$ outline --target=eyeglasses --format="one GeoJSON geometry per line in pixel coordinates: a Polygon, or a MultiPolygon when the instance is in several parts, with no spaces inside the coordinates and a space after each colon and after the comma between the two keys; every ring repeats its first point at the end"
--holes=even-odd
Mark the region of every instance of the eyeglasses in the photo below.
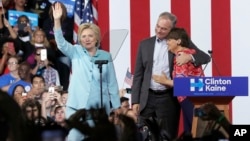
{"type": "Polygon", "coordinates": [[[15,62],[9,62],[6,64],[11,65],[15,65],[19,63],[15,62]]]}

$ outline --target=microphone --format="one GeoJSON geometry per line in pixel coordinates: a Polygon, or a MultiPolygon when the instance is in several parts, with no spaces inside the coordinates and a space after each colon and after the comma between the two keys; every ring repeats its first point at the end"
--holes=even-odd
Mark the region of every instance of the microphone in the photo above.
{"type": "Polygon", "coordinates": [[[208,50],[208,52],[210,55],[210,57],[213,52],[212,50],[208,50]]]}
{"type": "Polygon", "coordinates": [[[100,65],[105,64],[109,63],[108,62],[108,60],[96,60],[95,63],[96,64],[100,65]]]}
{"type": "Polygon", "coordinates": [[[212,50],[208,50],[208,52],[210,56],[211,60],[215,67],[216,71],[217,72],[220,77],[221,75],[221,74],[217,65],[214,58],[212,56],[213,51],[212,50]]]}
{"type": "Polygon", "coordinates": [[[102,66],[103,64],[107,64],[108,62],[108,60],[96,60],[94,63],[98,65],[100,76],[100,92],[101,104],[101,108],[103,108],[103,95],[102,92],[103,94],[102,89],[102,66]]]}

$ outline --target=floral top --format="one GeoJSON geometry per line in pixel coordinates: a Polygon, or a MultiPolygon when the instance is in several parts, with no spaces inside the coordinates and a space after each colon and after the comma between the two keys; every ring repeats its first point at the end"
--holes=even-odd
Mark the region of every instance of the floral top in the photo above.
{"type": "MultiPolygon", "coordinates": [[[[174,64],[173,77],[199,77],[204,76],[204,72],[202,68],[202,66],[193,66],[195,65],[191,62],[189,62],[180,66],[176,65],[176,56],[174,59],[174,64]]],[[[177,55],[181,52],[183,52],[189,54],[194,54],[197,52],[193,49],[185,49],[185,50],[177,52],[177,54],[175,55],[177,55]]],[[[185,100],[186,96],[179,96],[177,97],[179,102],[183,102],[181,101],[185,100]]]]}

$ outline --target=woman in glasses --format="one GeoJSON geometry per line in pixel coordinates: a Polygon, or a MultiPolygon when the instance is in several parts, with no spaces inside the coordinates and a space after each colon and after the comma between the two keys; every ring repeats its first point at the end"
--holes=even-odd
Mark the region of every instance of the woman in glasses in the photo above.
{"type": "Polygon", "coordinates": [[[19,57],[17,56],[10,56],[7,62],[7,66],[9,70],[9,73],[5,74],[0,77],[0,88],[4,91],[8,91],[9,88],[11,84],[19,80],[20,78],[18,72],[19,63],[20,63],[19,61],[19,57]]]}

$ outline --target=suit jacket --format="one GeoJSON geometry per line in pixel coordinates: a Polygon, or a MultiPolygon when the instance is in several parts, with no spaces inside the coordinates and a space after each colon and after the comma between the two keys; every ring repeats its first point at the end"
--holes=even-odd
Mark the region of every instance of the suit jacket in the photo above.
{"type": "MultiPolygon", "coordinates": [[[[157,36],[153,36],[140,42],[137,54],[136,64],[134,74],[132,90],[132,104],[140,104],[140,111],[141,111],[145,108],[148,98],[148,94],[150,86],[150,83],[152,75],[153,59],[154,52],[154,48],[156,37],[157,36]]],[[[194,65],[197,66],[208,63],[210,59],[209,55],[200,50],[193,44],[191,40],[190,39],[190,43],[189,47],[195,49],[197,53],[193,55],[195,62],[194,60],[194,65]]],[[[173,64],[173,60],[174,56],[175,55],[170,52],[168,52],[169,58],[170,74],[172,78],[173,64]]]]}

